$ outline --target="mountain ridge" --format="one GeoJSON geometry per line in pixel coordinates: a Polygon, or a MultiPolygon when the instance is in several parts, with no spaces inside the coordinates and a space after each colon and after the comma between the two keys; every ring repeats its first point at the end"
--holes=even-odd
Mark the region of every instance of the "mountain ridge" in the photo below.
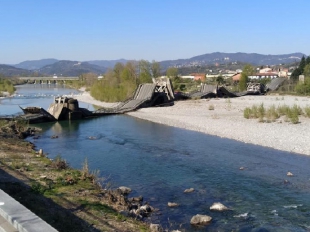
{"type": "MultiPolygon", "coordinates": [[[[98,74],[103,74],[108,68],[113,68],[116,63],[125,63],[132,60],[121,59],[115,60],[99,60],[81,61],[61,60],[50,58],[51,59],[31,60],[25,61],[15,65],[1,65],[0,70],[0,74],[7,76],[12,76],[31,75],[34,73],[41,75],[49,75],[78,76],[84,73],[90,72],[98,74]]],[[[306,55],[300,52],[286,54],[274,55],[269,54],[267,55],[256,53],[246,53],[240,52],[232,53],[215,52],[211,53],[208,53],[196,56],[186,59],[164,60],[159,62],[163,71],[170,67],[176,67],[180,68],[187,67],[194,67],[223,64],[227,64],[236,62],[241,63],[248,63],[254,65],[271,65],[288,64],[300,61],[301,57],[306,55]]]]}

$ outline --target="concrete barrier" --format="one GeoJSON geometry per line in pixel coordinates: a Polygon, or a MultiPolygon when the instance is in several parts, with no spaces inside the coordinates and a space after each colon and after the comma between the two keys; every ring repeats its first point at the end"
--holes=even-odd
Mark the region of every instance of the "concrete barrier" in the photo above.
{"type": "MultiPolygon", "coordinates": [[[[29,210],[14,199],[4,192],[5,191],[0,190],[0,215],[11,225],[20,232],[57,232],[57,230],[55,229],[40,218],[29,210]]],[[[0,227],[0,231],[6,231],[10,232],[11,230],[5,229],[9,227],[4,221],[0,224],[5,226],[0,227]]]]}

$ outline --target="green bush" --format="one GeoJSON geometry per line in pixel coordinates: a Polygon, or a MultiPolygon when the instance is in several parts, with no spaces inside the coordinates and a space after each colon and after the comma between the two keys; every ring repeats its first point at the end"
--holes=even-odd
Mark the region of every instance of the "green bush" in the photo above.
{"type": "Polygon", "coordinates": [[[247,107],[244,109],[244,118],[249,119],[251,118],[252,112],[251,108],[247,107]]]}
{"type": "Polygon", "coordinates": [[[278,113],[276,108],[274,105],[272,106],[266,110],[266,116],[267,122],[273,122],[280,117],[279,113],[278,113]]]}
{"type": "Polygon", "coordinates": [[[266,109],[264,107],[262,103],[260,106],[253,105],[251,108],[247,107],[244,110],[243,115],[244,113],[244,118],[248,119],[251,118],[259,118],[259,122],[274,122],[281,116],[285,116],[285,121],[295,124],[299,123],[299,115],[300,115],[304,114],[305,116],[310,117],[310,107],[306,107],[305,109],[305,113],[303,113],[303,110],[298,106],[296,104],[292,107],[290,107],[286,105],[278,106],[277,108],[273,105],[266,109]]]}
{"type": "Polygon", "coordinates": [[[14,87],[12,82],[8,79],[6,79],[0,78],[0,92],[8,92],[9,94],[13,94],[15,92],[16,88],[14,87]]]}
{"type": "Polygon", "coordinates": [[[307,107],[306,106],[304,110],[305,112],[305,116],[310,118],[310,107],[308,106],[307,107]]]}

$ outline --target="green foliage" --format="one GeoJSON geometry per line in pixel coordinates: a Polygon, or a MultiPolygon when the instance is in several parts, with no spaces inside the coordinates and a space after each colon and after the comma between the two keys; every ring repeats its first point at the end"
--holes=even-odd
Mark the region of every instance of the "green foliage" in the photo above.
{"type": "Polygon", "coordinates": [[[310,65],[310,58],[309,56],[306,58],[303,56],[300,62],[298,67],[293,71],[291,75],[291,79],[296,80],[294,81],[298,80],[299,76],[300,75],[305,74],[303,75],[308,76],[310,72],[308,71],[310,71],[310,67],[307,65],[310,65]]]}
{"type": "Polygon", "coordinates": [[[292,107],[290,107],[286,105],[278,106],[277,108],[273,105],[266,109],[264,107],[262,103],[260,106],[253,105],[251,108],[247,107],[243,110],[244,118],[248,119],[253,118],[258,118],[260,123],[261,122],[274,122],[281,116],[285,116],[287,122],[288,121],[289,121],[294,124],[299,123],[299,115],[305,114],[310,116],[310,107],[306,107],[305,109],[305,113],[303,113],[303,111],[299,106],[295,105],[292,107]]]}
{"type": "Polygon", "coordinates": [[[251,118],[252,113],[251,108],[247,107],[245,108],[243,114],[244,112],[244,118],[249,119],[251,118]]]}
{"type": "Polygon", "coordinates": [[[224,77],[220,75],[216,78],[216,82],[219,84],[224,84],[225,82],[224,78],[222,78],[224,77]]]}
{"type": "Polygon", "coordinates": [[[13,84],[9,79],[1,78],[0,79],[0,92],[8,92],[10,95],[14,93],[16,89],[13,85],[13,84]]]}
{"type": "Polygon", "coordinates": [[[92,210],[99,211],[105,214],[111,214],[116,216],[118,215],[117,211],[116,211],[112,208],[106,205],[99,202],[92,202],[85,200],[79,200],[79,203],[82,205],[80,206],[88,210],[92,210]]]}
{"type": "Polygon", "coordinates": [[[178,69],[174,67],[169,67],[166,72],[166,76],[170,78],[174,78],[178,76],[178,69]]]}
{"type": "Polygon", "coordinates": [[[36,183],[32,183],[31,186],[31,190],[35,193],[40,194],[44,194],[44,193],[47,189],[42,185],[40,183],[34,182],[36,183]]]}
{"type": "Polygon", "coordinates": [[[272,106],[266,110],[266,114],[265,115],[268,123],[269,122],[275,122],[280,116],[276,109],[276,108],[274,105],[272,106]]]}
{"type": "Polygon", "coordinates": [[[308,105],[306,108],[305,106],[304,113],[305,111],[305,116],[310,118],[310,108],[308,105]]]}
{"type": "Polygon", "coordinates": [[[295,86],[295,90],[298,94],[305,95],[309,95],[310,93],[310,76],[306,76],[308,77],[305,77],[305,79],[304,83],[300,82],[295,86]]]}
{"type": "Polygon", "coordinates": [[[151,65],[148,61],[144,60],[141,60],[139,63],[139,83],[150,83],[152,82],[151,65]]]}
{"type": "Polygon", "coordinates": [[[114,69],[107,72],[102,80],[95,80],[90,89],[90,92],[93,97],[98,100],[108,102],[117,102],[126,100],[132,96],[138,84],[147,83],[152,83],[152,77],[157,77],[160,73],[160,67],[158,63],[154,61],[152,64],[145,60],[141,60],[138,64],[134,62],[128,62],[124,65],[125,64],[119,63],[115,64],[114,69]]]}
{"type": "Polygon", "coordinates": [[[63,170],[68,168],[69,166],[67,162],[65,161],[67,160],[62,159],[60,155],[58,155],[58,157],[57,155],[53,161],[52,160],[51,166],[56,169],[59,170],[63,170]]]}
{"type": "Polygon", "coordinates": [[[239,87],[240,91],[242,91],[246,90],[248,80],[248,76],[253,74],[254,73],[254,69],[252,65],[248,64],[246,65],[245,65],[241,74],[241,76],[239,82],[239,87]]]}
{"type": "Polygon", "coordinates": [[[158,78],[160,76],[161,72],[160,63],[153,60],[151,66],[151,73],[153,78],[158,78]]]}

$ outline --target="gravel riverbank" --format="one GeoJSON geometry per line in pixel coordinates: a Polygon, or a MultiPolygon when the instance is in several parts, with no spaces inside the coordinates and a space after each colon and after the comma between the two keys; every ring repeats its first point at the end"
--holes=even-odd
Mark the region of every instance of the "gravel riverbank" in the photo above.
{"type": "Polygon", "coordinates": [[[238,98],[228,99],[208,99],[192,100],[175,102],[175,106],[167,107],[145,108],[127,114],[129,115],[154,122],[200,132],[221,137],[237,140],[243,142],[264,146],[280,150],[308,155],[310,155],[310,146],[309,142],[310,132],[310,119],[303,116],[299,116],[300,123],[294,124],[287,122],[283,116],[275,122],[269,123],[261,123],[256,119],[248,119],[244,118],[243,112],[246,107],[263,104],[266,109],[274,104],[275,107],[286,105],[291,107],[297,105],[303,109],[310,106],[310,97],[282,96],[268,96],[246,96],[238,98]]]}
{"type": "MultiPolygon", "coordinates": [[[[224,98],[201,99],[197,100],[177,101],[173,106],[167,107],[160,107],[142,108],[137,111],[127,113],[128,115],[153,122],[200,132],[225,138],[233,139],[239,141],[268,147],[280,150],[308,155],[310,155],[310,146],[309,142],[310,132],[310,119],[303,116],[299,116],[300,123],[296,124],[286,121],[284,115],[274,122],[268,123],[262,123],[255,119],[245,119],[243,113],[245,108],[263,104],[266,109],[273,105],[276,107],[286,105],[291,107],[297,105],[303,109],[310,106],[310,97],[265,95],[263,96],[245,96],[237,98],[224,99],[224,98]]],[[[104,107],[113,107],[118,103],[107,103],[94,100],[88,92],[83,92],[81,95],[75,96],[78,100],[84,102],[104,107]]]]}

